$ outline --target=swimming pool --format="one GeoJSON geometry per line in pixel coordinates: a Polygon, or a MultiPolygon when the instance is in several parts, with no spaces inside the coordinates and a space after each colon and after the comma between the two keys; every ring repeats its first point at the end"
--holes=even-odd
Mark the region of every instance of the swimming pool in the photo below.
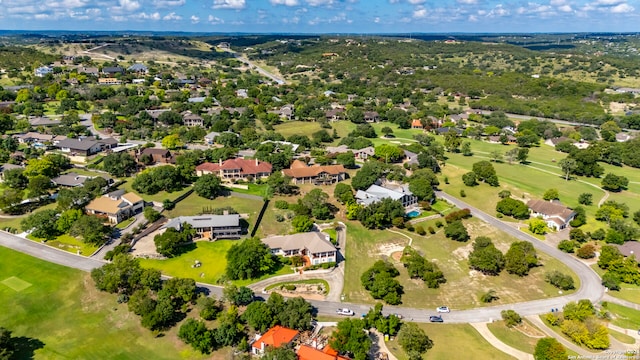
{"type": "Polygon", "coordinates": [[[416,210],[413,210],[411,211],[407,213],[406,212],[407,217],[412,218],[414,218],[420,215],[420,211],[416,210]]]}

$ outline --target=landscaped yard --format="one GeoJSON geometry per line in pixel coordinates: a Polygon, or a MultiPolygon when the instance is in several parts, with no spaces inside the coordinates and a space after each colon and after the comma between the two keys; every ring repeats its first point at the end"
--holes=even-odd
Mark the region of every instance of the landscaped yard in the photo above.
{"type": "Polygon", "coordinates": [[[15,359],[139,359],[143,353],[145,358],[160,359],[201,359],[210,358],[194,351],[177,338],[177,326],[170,330],[162,337],[155,337],[152,332],[141,327],[139,317],[128,311],[126,304],[117,304],[115,295],[97,292],[89,274],[47,262],[4,248],[0,247],[0,301],[3,307],[0,317],[0,324],[12,331],[14,337],[21,337],[24,345],[29,338],[35,350],[33,357],[29,350],[16,354],[15,359]]]}
{"type": "Polygon", "coordinates": [[[544,334],[538,328],[534,326],[525,319],[522,325],[510,328],[506,326],[504,321],[497,321],[490,323],[487,325],[490,331],[501,341],[507,345],[530,354],[533,354],[536,344],[540,338],[544,337],[544,334]]]}
{"type": "Polygon", "coordinates": [[[98,248],[97,246],[91,244],[87,244],[74,237],[67,234],[64,234],[59,236],[53,240],[44,241],[44,239],[36,238],[28,234],[27,238],[33,241],[46,243],[49,246],[73,253],[78,253],[84,256],[89,256],[93,254],[98,248]]]}
{"type": "Polygon", "coordinates": [[[264,202],[256,200],[233,196],[219,196],[212,200],[207,199],[199,196],[194,192],[183,200],[176,204],[175,208],[166,212],[165,215],[170,218],[181,216],[191,216],[200,214],[207,208],[211,209],[218,208],[231,207],[241,214],[248,214],[251,227],[264,202]]]}
{"type": "Polygon", "coordinates": [[[617,326],[628,329],[632,329],[633,331],[637,331],[640,326],[640,311],[633,309],[620,305],[609,302],[607,302],[605,309],[612,314],[611,323],[617,326]]]}
{"type": "Polygon", "coordinates": [[[116,225],[116,228],[121,229],[121,230],[127,228],[130,224],[134,222],[136,218],[135,217],[131,217],[131,218],[125,220],[121,222],[116,225]]]}
{"type": "MultiPolygon", "coordinates": [[[[237,240],[219,240],[214,242],[202,241],[195,242],[190,250],[177,257],[165,260],[147,259],[140,259],[142,267],[153,268],[161,270],[163,274],[175,277],[191,278],[199,282],[211,284],[217,284],[218,280],[225,274],[227,264],[226,253],[237,240]],[[201,263],[201,267],[193,267],[197,259],[201,263]]],[[[291,269],[285,266],[275,274],[262,277],[260,280],[273,276],[294,273],[291,269]]],[[[233,282],[239,286],[246,285],[259,280],[244,280],[233,282]]]]}
{"type": "MultiPolygon", "coordinates": [[[[465,324],[428,324],[420,323],[419,325],[433,342],[434,344],[433,348],[427,351],[425,358],[446,360],[455,359],[468,359],[466,358],[481,359],[504,360],[513,358],[497,349],[484,339],[471,325],[465,324]]],[[[408,358],[395,339],[386,343],[391,353],[400,360],[407,360],[408,358]]]]}
{"type": "MultiPolygon", "coordinates": [[[[399,234],[389,231],[367,230],[355,222],[348,222],[347,238],[345,286],[344,291],[347,301],[354,302],[375,303],[375,301],[361,285],[360,277],[377,259],[386,259],[393,262],[400,272],[399,280],[405,289],[402,298],[404,306],[420,308],[430,308],[445,304],[454,309],[465,309],[488,305],[480,302],[479,297],[489,290],[494,290],[499,298],[490,305],[511,303],[559,296],[558,290],[544,281],[545,272],[554,270],[573,275],[576,289],[580,287],[579,280],[563,263],[543,253],[538,252],[541,266],[532,269],[527,277],[520,277],[503,272],[498,276],[487,276],[469,269],[467,258],[472,248],[472,241],[462,243],[445,238],[441,228],[435,234],[422,236],[403,230],[399,234]],[[421,252],[427,259],[435,262],[448,280],[437,289],[429,289],[419,280],[412,280],[398,259],[403,248],[409,243],[409,239],[401,234],[413,238],[412,246],[421,252]]],[[[476,219],[471,219],[464,222],[473,240],[476,236],[489,236],[504,254],[515,239],[476,219]]],[[[426,223],[430,224],[436,220],[431,220],[426,223]]]]}
{"type": "Polygon", "coordinates": [[[145,201],[149,202],[153,201],[162,203],[165,199],[174,200],[182,195],[192,188],[189,186],[185,186],[182,190],[171,192],[161,191],[155,194],[151,195],[145,194],[141,194],[134,190],[132,187],[133,178],[125,178],[126,182],[119,187],[124,189],[128,192],[132,192],[137,194],[142,197],[145,201]]]}

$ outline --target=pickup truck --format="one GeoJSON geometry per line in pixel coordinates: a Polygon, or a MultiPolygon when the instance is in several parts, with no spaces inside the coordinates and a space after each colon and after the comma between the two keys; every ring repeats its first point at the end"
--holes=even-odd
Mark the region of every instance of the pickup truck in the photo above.
{"type": "Polygon", "coordinates": [[[347,308],[339,308],[341,309],[337,309],[336,312],[338,315],[353,316],[355,312],[347,308]]]}

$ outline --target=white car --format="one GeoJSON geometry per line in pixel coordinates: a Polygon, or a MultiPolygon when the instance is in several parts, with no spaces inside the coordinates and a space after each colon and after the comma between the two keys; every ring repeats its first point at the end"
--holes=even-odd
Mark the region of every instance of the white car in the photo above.
{"type": "Polygon", "coordinates": [[[347,308],[340,308],[342,309],[337,309],[336,312],[338,315],[353,316],[354,314],[355,313],[351,310],[347,308]]]}
{"type": "Polygon", "coordinates": [[[449,313],[450,311],[450,309],[446,306],[440,306],[442,307],[438,307],[437,310],[438,313],[449,313]]]}

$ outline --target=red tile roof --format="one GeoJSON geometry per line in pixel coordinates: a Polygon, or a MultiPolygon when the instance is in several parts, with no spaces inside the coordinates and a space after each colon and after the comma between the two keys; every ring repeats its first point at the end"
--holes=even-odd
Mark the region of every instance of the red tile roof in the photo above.
{"type": "Polygon", "coordinates": [[[245,159],[228,159],[222,163],[222,165],[219,164],[206,162],[196,167],[196,171],[203,171],[216,172],[222,170],[240,169],[240,174],[247,175],[254,175],[260,173],[271,173],[272,169],[272,165],[269,163],[255,160],[245,159]]]}
{"type": "Polygon", "coordinates": [[[304,165],[304,168],[298,164],[294,162],[290,169],[284,169],[283,171],[284,175],[294,178],[312,177],[317,176],[323,172],[333,175],[341,174],[346,172],[346,171],[343,165],[328,165],[322,166],[318,165],[310,166],[311,167],[304,165]]]}
{"type": "Polygon", "coordinates": [[[287,328],[277,325],[270,329],[264,334],[256,341],[251,346],[257,349],[262,349],[262,345],[267,346],[279,347],[285,344],[288,344],[294,340],[299,334],[299,331],[287,328]]]}
{"type": "Polygon", "coordinates": [[[422,123],[421,123],[420,119],[413,119],[412,122],[411,126],[414,127],[423,127],[422,123]]]}
{"type": "Polygon", "coordinates": [[[328,346],[323,349],[324,350],[319,350],[307,345],[301,345],[297,352],[298,360],[348,360],[348,358],[337,355],[337,352],[328,346]]]}

